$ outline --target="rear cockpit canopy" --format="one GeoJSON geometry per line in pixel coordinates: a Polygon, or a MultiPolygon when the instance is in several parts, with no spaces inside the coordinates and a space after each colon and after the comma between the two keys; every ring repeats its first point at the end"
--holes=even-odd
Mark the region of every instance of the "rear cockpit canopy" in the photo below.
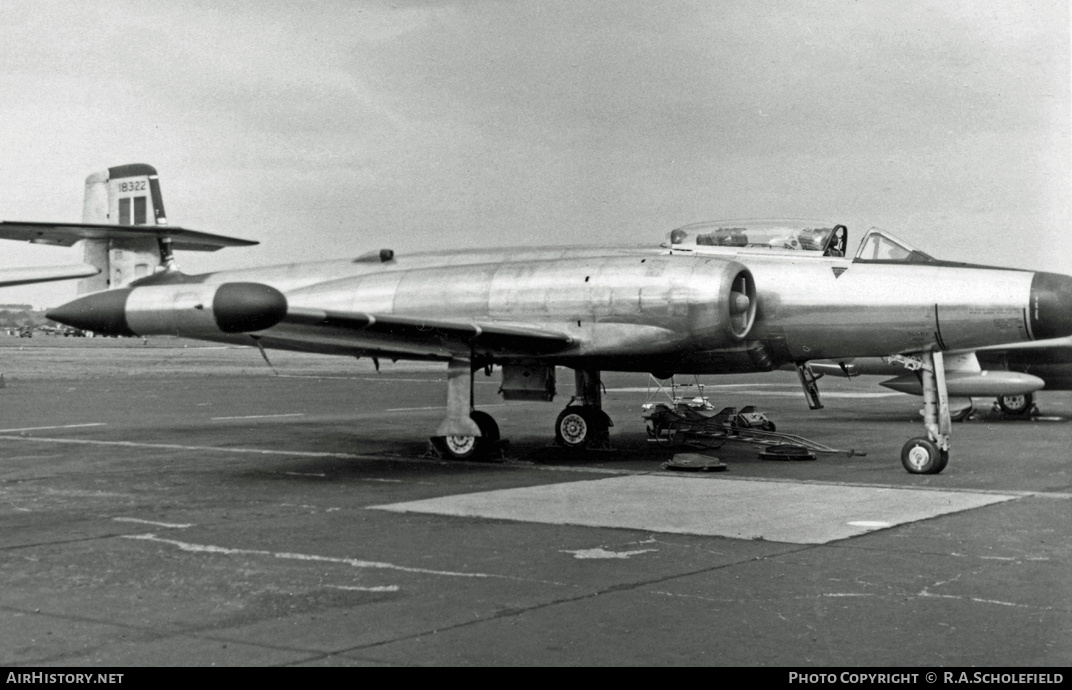
{"type": "Polygon", "coordinates": [[[764,251],[784,251],[801,252],[818,256],[844,256],[847,242],[847,228],[843,225],[805,220],[732,220],[703,222],[687,225],[671,231],[662,246],[675,251],[691,251],[704,252],[705,248],[722,247],[764,251]]]}

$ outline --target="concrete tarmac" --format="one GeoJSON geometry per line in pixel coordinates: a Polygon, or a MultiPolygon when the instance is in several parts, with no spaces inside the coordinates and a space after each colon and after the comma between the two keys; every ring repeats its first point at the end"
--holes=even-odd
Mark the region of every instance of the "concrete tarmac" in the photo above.
{"type": "Polygon", "coordinates": [[[760,461],[755,447],[732,445],[704,452],[722,458],[729,470],[717,473],[668,472],[661,465],[677,451],[649,442],[639,410],[648,397],[646,375],[607,374],[605,407],[614,421],[611,450],[571,454],[553,446],[553,422],[572,392],[572,375],[562,369],[555,403],[504,403],[496,394],[500,377],[477,375],[476,405],[494,416],[509,443],[500,462],[447,462],[429,456],[427,438],[444,412],[446,367],[386,363],[378,374],[364,361],[272,352],[273,373],[252,349],[165,347],[156,343],[140,348],[0,347],[5,386],[0,393],[0,666],[291,665],[747,665],[810,668],[826,666],[1067,666],[1072,660],[1072,392],[1043,392],[1038,419],[1004,419],[981,400],[978,418],[955,426],[950,464],[941,476],[910,475],[900,466],[900,445],[921,433],[920,399],[887,392],[873,379],[821,380],[826,409],[809,411],[792,373],[703,378],[714,405],[756,405],[787,431],[839,448],[866,451],[866,457],[824,454],[812,461],[760,461]]]}

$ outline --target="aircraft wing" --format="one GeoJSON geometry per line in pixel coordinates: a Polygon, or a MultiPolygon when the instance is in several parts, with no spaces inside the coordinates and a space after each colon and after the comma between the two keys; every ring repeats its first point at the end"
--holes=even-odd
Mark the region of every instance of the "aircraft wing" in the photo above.
{"type": "Polygon", "coordinates": [[[96,275],[101,271],[97,268],[86,264],[76,264],[76,265],[24,268],[0,269],[0,287],[4,287],[78,278],[83,278],[96,275]]]}
{"type": "Polygon", "coordinates": [[[1067,348],[1072,349],[1072,337],[1059,338],[996,346],[992,346],[977,348],[974,352],[1000,352],[1017,351],[1040,350],[1055,348],[1067,348]]]}
{"type": "Polygon", "coordinates": [[[567,334],[543,329],[537,326],[489,321],[480,322],[459,320],[429,319],[419,317],[346,312],[296,307],[289,307],[285,318],[274,328],[295,335],[325,336],[360,339],[364,336],[372,336],[380,344],[396,343],[401,346],[432,345],[450,348],[452,344],[464,344],[467,350],[471,348],[525,355],[541,355],[561,352],[573,343],[573,338],[567,334]]]}
{"type": "Polygon", "coordinates": [[[224,236],[168,225],[138,226],[76,223],[1,221],[0,226],[0,239],[4,239],[68,247],[83,239],[111,239],[116,240],[152,237],[170,237],[173,249],[199,251],[214,251],[226,247],[256,246],[259,242],[224,236]]]}

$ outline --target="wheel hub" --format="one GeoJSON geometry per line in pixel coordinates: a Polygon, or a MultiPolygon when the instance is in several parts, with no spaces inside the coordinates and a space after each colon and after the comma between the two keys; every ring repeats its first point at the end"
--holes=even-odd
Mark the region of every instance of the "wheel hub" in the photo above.
{"type": "Polygon", "coordinates": [[[588,434],[588,424],[581,415],[574,413],[564,417],[560,425],[560,429],[562,437],[567,443],[576,444],[583,442],[586,438],[588,434]]]}
{"type": "Polygon", "coordinates": [[[908,461],[917,469],[922,470],[930,460],[930,455],[926,448],[917,446],[911,449],[908,453],[908,461]]]}
{"type": "Polygon", "coordinates": [[[447,436],[444,440],[448,448],[452,453],[460,455],[464,454],[472,450],[476,443],[478,437],[470,436],[447,436]]]}

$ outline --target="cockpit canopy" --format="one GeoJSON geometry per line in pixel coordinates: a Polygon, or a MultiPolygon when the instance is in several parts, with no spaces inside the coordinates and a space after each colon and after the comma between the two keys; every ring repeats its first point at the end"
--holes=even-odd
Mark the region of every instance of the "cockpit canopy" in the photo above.
{"type": "Polygon", "coordinates": [[[843,225],[804,220],[732,220],[728,221],[714,221],[690,224],[671,231],[662,246],[675,250],[693,251],[698,247],[733,247],[766,250],[784,250],[808,252],[821,256],[845,256],[848,229],[843,225]]]}
{"type": "Polygon", "coordinates": [[[872,227],[862,240],[854,258],[854,262],[881,263],[936,263],[937,259],[913,247],[906,242],[886,231],[872,227]]]}

